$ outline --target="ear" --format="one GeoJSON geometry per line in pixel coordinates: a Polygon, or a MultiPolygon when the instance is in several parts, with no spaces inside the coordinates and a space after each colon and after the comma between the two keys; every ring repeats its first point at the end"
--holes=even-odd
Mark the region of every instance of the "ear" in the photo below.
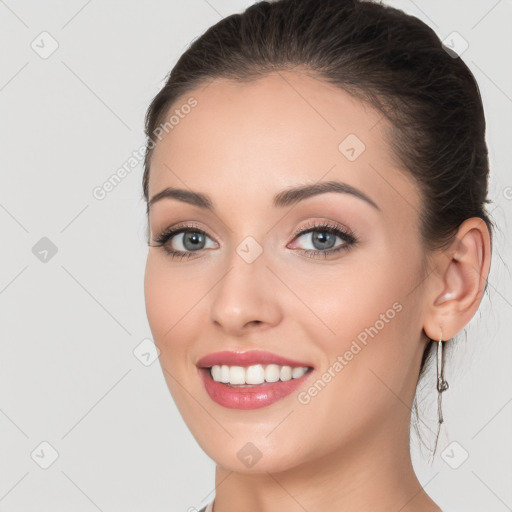
{"type": "Polygon", "coordinates": [[[485,222],[481,218],[472,217],[462,223],[452,244],[447,248],[437,252],[430,258],[434,266],[434,270],[429,277],[428,291],[423,326],[426,335],[433,340],[448,340],[452,338],[467,325],[477,311],[484,293],[490,267],[491,257],[490,233],[485,222]]]}

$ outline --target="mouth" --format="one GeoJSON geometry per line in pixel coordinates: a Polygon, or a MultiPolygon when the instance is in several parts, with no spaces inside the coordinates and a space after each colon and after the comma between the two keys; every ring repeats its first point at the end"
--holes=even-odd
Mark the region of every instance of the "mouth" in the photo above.
{"type": "Polygon", "coordinates": [[[205,376],[216,382],[238,388],[252,388],[255,386],[262,386],[280,382],[285,382],[302,378],[306,374],[312,371],[314,367],[308,366],[300,366],[280,365],[272,363],[273,364],[256,364],[247,366],[231,365],[223,364],[200,368],[205,372],[205,376]]]}
{"type": "Polygon", "coordinates": [[[256,409],[268,406],[287,397],[291,397],[297,389],[310,379],[314,367],[311,363],[295,360],[269,352],[260,350],[253,350],[245,352],[225,351],[208,354],[196,362],[204,387],[209,397],[219,405],[231,409],[256,409]]]}

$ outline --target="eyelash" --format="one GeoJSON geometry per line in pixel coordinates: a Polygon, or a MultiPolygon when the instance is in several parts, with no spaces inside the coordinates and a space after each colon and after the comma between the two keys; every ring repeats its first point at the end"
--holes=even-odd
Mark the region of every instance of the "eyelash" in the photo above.
{"type": "MultiPolygon", "coordinates": [[[[318,232],[334,234],[343,240],[345,243],[335,248],[322,251],[323,250],[295,249],[311,255],[307,257],[317,258],[320,256],[326,258],[331,255],[339,252],[348,250],[357,243],[356,237],[350,232],[342,229],[332,224],[321,222],[319,223],[313,223],[300,228],[294,232],[294,239],[311,232],[319,231],[318,232]]],[[[204,231],[195,225],[191,224],[173,228],[169,228],[163,232],[154,240],[155,244],[149,246],[154,247],[162,247],[171,258],[188,259],[196,252],[200,252],[200,250],[196,251],[178,251],[171,249],[166,245],[168,241],[178,234],[190,232],[197,233],[205,236],[209,236],[204,231]]]]}

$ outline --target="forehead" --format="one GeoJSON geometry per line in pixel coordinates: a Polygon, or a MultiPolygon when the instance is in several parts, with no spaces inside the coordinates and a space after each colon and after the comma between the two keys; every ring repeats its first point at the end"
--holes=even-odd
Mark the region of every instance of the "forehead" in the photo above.
{"type": "Polygon", "coordinates": [[[385,136],[390,125],[382,114],[339,88],[302,72],[280,71],[251,82],[216,79],[182,97],[171,108],[166,118],[174,114],[173,125],[157,144],[152,155],[149,185],[149,198],[165,187],[189,188],[209,195],[221,202],[225,199],[240,201],[240,206],[247,206],[250,201],[261,202],[283,188],[321,181],[338,180],[363,190],[371,197],[378,197],[381,205],[387,202],[392,206],[399,196],[415,193],[413,180],[400,171],[385,136]],[[193,108],[183,108],[192,98],[197,102],[193,108]]]}

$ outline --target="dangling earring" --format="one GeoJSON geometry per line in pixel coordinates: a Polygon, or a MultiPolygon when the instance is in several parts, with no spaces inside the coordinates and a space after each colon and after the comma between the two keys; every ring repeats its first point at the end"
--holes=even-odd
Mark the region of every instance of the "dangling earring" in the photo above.
{"type": "Polygon", "coordinates": [[[444,340],[440,339],[437,345],[437,379],[438,401],[438,408],[439,424],[442,424],[444,420],[442,412],[442,393],[447,390],[449,386],[447,381],[444,378],[444,369],[443,346],[444,340]]]}
{"type": "Polygon", "coordinates": [[[434,456],[437,449],[438,440],[442,423],[444,422],[442,411],[442,393],[447,390],[449,386],[447,381],[444,378],[443,340],[441,334],[441,338],[437,344],[437,379],[438,401],[438,416],[439,418],[437,434],[434,449],[432,453],[432,461],[434,456]]]}

